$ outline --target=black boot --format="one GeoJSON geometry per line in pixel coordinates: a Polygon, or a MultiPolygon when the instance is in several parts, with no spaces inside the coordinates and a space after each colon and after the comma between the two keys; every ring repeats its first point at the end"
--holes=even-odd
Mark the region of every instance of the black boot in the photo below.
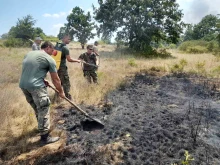
{"type": "Polygon", "coordinates": [[[48,133],[44,135],[41,135],[41,141],[44,145],[45,144],[53,143],[59,140],[61,138],[57,137],[52,137],[48,134],[50,133],[48,133]]]}

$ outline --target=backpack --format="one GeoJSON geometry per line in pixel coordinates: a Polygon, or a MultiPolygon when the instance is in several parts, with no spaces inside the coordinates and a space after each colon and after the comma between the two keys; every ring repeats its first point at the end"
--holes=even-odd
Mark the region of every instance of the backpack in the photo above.
{"type": "Polygon", "coordinates": [[[64,44],[57,42],[54,48],[54,53],[53,51],[52,57],[56,62],[56,66],[57,70],[58,70],[60,66],[62,51],[62,47],[63,49],[64,44]]]}

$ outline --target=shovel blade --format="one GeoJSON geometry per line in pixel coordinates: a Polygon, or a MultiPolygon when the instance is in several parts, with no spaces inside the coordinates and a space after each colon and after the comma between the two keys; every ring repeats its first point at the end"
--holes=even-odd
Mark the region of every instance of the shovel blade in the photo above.
{"type": "Polygon", "coordinates": [[[88,119],[84,121],[81,121],[81,125],[82,125],[84,131],[91,131],[100,130],[104,128],[104,124],[102,124],[99,120],[95,119],[89,120],[88,119]]]}

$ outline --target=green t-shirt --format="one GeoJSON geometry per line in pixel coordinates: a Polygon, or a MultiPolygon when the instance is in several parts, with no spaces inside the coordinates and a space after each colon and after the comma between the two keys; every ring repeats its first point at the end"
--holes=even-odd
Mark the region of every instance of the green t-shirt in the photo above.
{"type": "Polygon", "coordinates": [[[20,80],[19,87],[25,89],[34,89],[42,87],[46,86],[45,85],[43,80],[48,72],[48,71],[52,73],[55,72],[57,72],[56,67],[56,63],[54,59],[49,55],[46,52],[39,50],[35,51],[31,51],[24,57],[22,65],[22,72],[20,80]]]}
{"type": "Polygon", "coordinates": [[[64,45],[62,48],[61,60],[60,67],[66,67],[66,56],[69,55],[70,55],[69,50],[65,44],[64,45]]]}

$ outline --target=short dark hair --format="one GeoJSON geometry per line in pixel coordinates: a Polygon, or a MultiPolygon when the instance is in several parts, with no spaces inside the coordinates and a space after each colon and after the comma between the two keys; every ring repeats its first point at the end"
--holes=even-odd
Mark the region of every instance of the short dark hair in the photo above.
{"type": "Polygon", "coordinates": [[[93,45],[87,45],[87,49],[93,49],[93,45]]]}
{"type": "Polygon", "coordinates": [[[71,37],[70,34],[66,33],[65,33],[62,38],[63,38],[63,39],[67,37],[71,37]]]}
{"type": "Polygon", "coordinates": [[[53,48],[54,48],[54,46],[51,42],[47,41],[46,41],[41,45],[41,49],[44,49],[48,47],[53,48]]]}
{"type": "Polygon", "coordinates": [[[98,41],[95,41],[94,44],[98,44],[98,41]]]}

